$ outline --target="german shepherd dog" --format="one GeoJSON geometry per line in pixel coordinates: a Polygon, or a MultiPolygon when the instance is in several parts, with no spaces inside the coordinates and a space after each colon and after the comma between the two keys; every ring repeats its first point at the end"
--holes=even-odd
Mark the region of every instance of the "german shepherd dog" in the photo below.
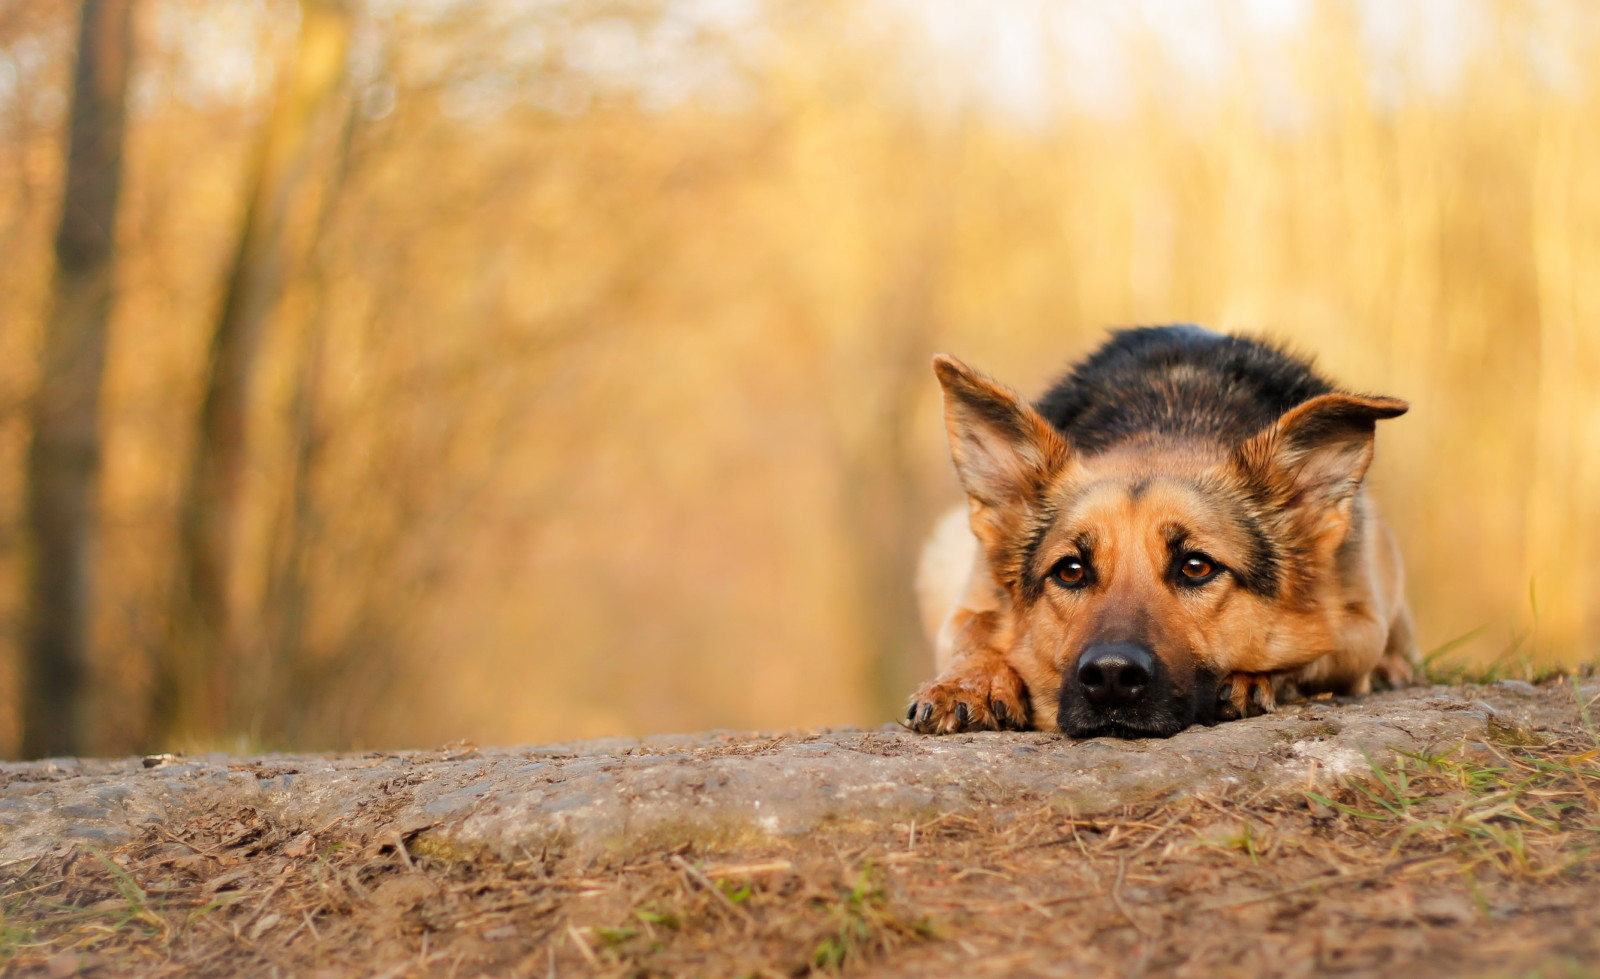
{"type": "Polygon", "coordinates": [[[925,553],[918,578],[926,623],[934,636],[939,674],[913,696],[906,725],[924,734],[1001,729],[1059,730],[1072,737],[1168,737],[1192,725],[1272,712],[1280,698],[1321,693],[1356,694],[1411,682],[1417,659],[1397,548],[1361,487],[1374,451],[1375,422],[1405,413],[1403,400],[1340,392],[1303,361],[1267,343],[1186,325],[1120,330],[1033,405],[951,357],[935,358],[955,468],[968,498],[965,512],[946,516],[925,553]]]}

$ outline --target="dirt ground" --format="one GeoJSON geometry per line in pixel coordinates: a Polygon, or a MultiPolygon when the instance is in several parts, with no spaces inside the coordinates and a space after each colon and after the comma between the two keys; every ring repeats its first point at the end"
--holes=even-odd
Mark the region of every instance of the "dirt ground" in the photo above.
{"type": "Polygon", "coordinates": [[[382,976],[906,976],[1226,976],[1600,977],[1600,743],[1581,689],[1565,678],[1542,683],[1536,696],[1575,706],[1531,727],[1490,719],[1485,737],[1372,759],[1367,770],[1285,791],[1241,782],[1190,794],[1169,792],[1094,814],[1034,798],[981,804],[919,820],[850,823],[789,837],[669,840],[577,863],[554,846],[499,857],[459,850],[424,833],[380,824],[360,831],[301,825],[256,806],[215,805],[184,820],[153,823],[115,847],[72,844],[0,867],[0,976],[382,976]]]}

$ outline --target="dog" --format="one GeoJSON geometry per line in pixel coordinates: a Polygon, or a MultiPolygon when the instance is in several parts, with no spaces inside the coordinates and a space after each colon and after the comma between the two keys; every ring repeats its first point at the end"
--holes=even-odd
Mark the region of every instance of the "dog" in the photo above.
{"type": "Polygon", "coordinates": [[[1398,547],[1363,490],[1377,423],[1408,411],[1403,400],[1341,392],[1303,360],[1266,341],[1186,325],[1121,329],[1032,404],[950,356],[935,357],[952,457],[968,503],[939,522],[917,572],[919,597],[936,652],[938,674],[912,697],[905,724],[919,733],[1038,729],[1076,737],[1169,737],[1190,726],[1270,713],[1281,699],[1319,694],[1354,695],[1409,684],[1419,669],[1398,547]]]}

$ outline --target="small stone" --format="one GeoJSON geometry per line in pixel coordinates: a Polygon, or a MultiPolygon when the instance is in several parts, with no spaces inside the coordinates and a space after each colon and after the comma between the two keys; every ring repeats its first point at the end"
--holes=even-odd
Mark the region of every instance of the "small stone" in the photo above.
{"type": "Polygon", "coordinates": [[[63,951],[49,958],[45,963],[45,974],[51,979],[68,979],[68,977],[83,975],[103,967],[108,962],[105,957],[97,954],[74,951],[63,951]]]}
{"type": "Polygon", "coordinates": [[[1528,696],[1537,695],[1539,689],[1532,684],[1524,681],[1512,679],[1503,679],[1495,683],[1494,687],[1506,691],[1528,696]]]}
{"type": "Polygon", "coordinates": [[[1472,919],[1477,915],[1478,908],[1468,896],[1461,894],[1445,894],[1432,897],[1419,901],[1416,910],[1417,916],[1428,923],[1439,925],[1455,923],[1472,919]]]}
{"type": "Polygon", "coordinates": [[[258,920],[250,930],[250,940],[256,940],[281,921],[281,915],[274,913],[269,913],[258,920]]]}

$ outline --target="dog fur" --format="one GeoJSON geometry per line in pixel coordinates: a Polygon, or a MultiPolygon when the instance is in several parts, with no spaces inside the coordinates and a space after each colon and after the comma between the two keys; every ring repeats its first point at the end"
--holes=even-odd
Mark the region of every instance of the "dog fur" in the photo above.
{"type": "Polygon", "coordinates": [[[1398,549],[1361,486],[1374,452],[1375,422],[1405,413],[1403,400],[1340,392],[1302,360],[1259,340],[1180,326],[1120,330],[1032,405],[949,356],[935,359],[955,467],[968,498],[966,507],[941,519],[924,553],[918,581],[925,622],[935,642],[938,675],[911,698],[907,726],[926,734],[998,729],[1060,730],[1072,736],[1167,737],[1191,725],[1271,712],[1280,698],[1321,693],[1356,694],[1411,682],[1417,662],[1398,549]]]}

